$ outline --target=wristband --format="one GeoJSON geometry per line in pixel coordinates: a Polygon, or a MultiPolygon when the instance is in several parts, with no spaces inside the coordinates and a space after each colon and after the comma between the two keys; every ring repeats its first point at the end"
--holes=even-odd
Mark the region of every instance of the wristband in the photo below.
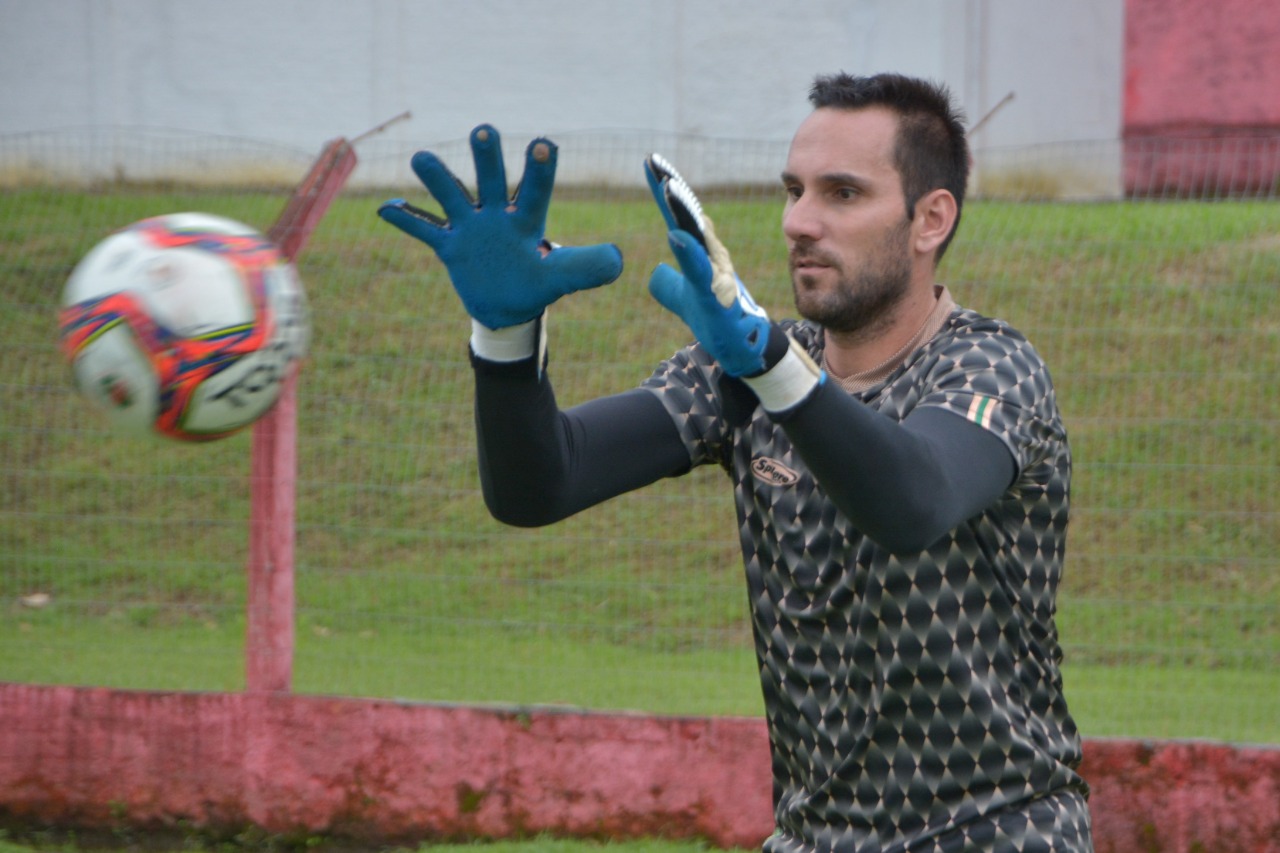
{"type": "Polygon", "coordinates": [[[788,342],[787,349],[775,365],[761,374],[751,377],[742,377],[742,381],[754,392],[765,410],[771,414],[784,413],[803,402],[826,380],[826,375],[800,345],[775,326],[771,332],[771,339],[775,333],[784,335],[788,342]]]}
{"type": "Polygon", "coordinates": [[[522,361],[544,352],[546,347],[545,312],[539,317],[523,323],[498,329],[491,329],[473,318],[470,347],[476,357],[493,363],[508,363],[522,361]]]}

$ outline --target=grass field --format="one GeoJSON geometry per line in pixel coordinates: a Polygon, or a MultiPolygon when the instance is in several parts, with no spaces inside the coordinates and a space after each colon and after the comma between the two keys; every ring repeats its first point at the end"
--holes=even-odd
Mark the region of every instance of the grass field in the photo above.
{"type": "MultiPolygon", "coordinates": [[[[724,477],[707,469],[617,500],[543,531],[510,531],[486,517],[475,480],[465,319],[430,252],[376,220],[377,199],[354,195],[338,201],[299,264],[314,308],[315,342],[300,388],[297,690],[308,692],[462,702],[549,703],[682,714],[759,714],[732,507],[724,477]]],[[[1273,697],[1280,694],[1280,394],[1280,331],[1272,306],[1280,272],[1280,207],[1272,202],[987,203],[967,204],[962,230],[941,271],[959,302],[1008,319],[1029,335],[1052,366],[1076,461],[1067,572],[1060,598],[1068,698],[1086,736],[1191,737],[1280,744],[1273,697]]],[[[223,213],[266,228],[280,207],[279,193],[145,191],[82,193],[24,190],[0,193],[0,375],[7,397],[0,419],[0,680],[107,685],[151,689],[236,690],[242,686],[249,437],[192,447],[113,435],[73,392],[56,345],[56,303],[72,264],[111,228],[151,214],[186,209],[223,213]]],[[[643,280],[666,250],[650,203],[621,191],[607,198],[566,198],[553,206],[552,237],[565,243],[618,241],[629,263],[623,282],[565,300],[552,311],[552,373],[564,404],[632,386],[685,339],[683,329],[644,294],[643,280]]],[[[711,198],[708,205],[756,297],[779,316],[791,308],[773,198],[711,198]]]]}

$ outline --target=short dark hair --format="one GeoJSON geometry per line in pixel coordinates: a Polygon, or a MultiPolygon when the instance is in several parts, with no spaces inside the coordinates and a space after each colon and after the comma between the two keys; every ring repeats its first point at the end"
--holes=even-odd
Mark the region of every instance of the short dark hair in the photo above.
{"type": "Polygon", "coordinates": [[[908,218],[913,218],[916,203],[927,193],[939,188],[947,189],[956,199],[957,214],[955,223],[939,248],[935,260],[941,258],[958,227],[966,189],[970,160],[963,115],[953,104],[949,90],[942,84],[898,74],[887,73],[870,76],[854,76],[843,73],[816,76],[808,98],[814,108],[859,109],[882,105],[899,116],[892,161],[900,173],[908,218]]]}

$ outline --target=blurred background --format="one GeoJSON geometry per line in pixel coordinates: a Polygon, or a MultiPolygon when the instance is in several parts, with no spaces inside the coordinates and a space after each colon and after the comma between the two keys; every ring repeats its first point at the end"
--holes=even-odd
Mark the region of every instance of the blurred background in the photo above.
{"type": "Polygon", "coordinates": [[[109,231],[146,216],[189,209],[224,214],[266,230],[326,139],[355,136],[407,111],[411,116],[356,144],[361,163],[298,262],[312,308],[314,345],[299,382],[296,689],[300,693],[744,716],[761,714],[730,490],[720,471],[701,470],[536,532],[501,528],[484,513],[475,473],[466,320],[431,252],[376,220],[376,204],[394,194],[427,199],[406,166],[413,151],[430,147],[471,181],[466,134],[484,120],[502,130],[513,182],[528,138],[547,133],[562,146],[549,235],[562,243],[618,242],[629,266],[620,283],[557,305],[552,324],[552,372],[563,404],[630,388],[685,341],[686,330],[649,300],[642,283],[667,249],[640,172],[644,155],[661,150],[700,188],[756,297],[778,316],[790,310],[776,180],[815,73],[899,71],[946,81],[974,124],[974,197],[941,273],[960,303],[1009,320],[1028,334],[1052,367],[1076,457],[1073,518],[1060,606],[1068,696],[1085,735],[1280,743],[1280,570],[1280,402],[1280,329],[1271,310],[1280,273],[1280,68],[1277,19],[1268,2],[967,0],[629,2],[221,2],[216,7],[149,0],[0,1],[0,680],[211,692],[243,689],[250,435],[198,447],[119,436],[75,392],[57,341],[57,305],[70,268],[109,231]]]}
{"type": "MultiPolygon", "coordinates": [[[[947,82],[974,124],[1012,93],[1014,100],[974,133],[974,147],[989,148],[1117,139],[1122,128],[1124,4],[1113,0],[1057,4],[1040,0],[870,0],[805,3],[803,10],[765,0],[640,0],[618,5],[562,0],[539,3],[363,0],[227,0],[214,8],[149,0],[63,0],[45,5],[1,0],[0,79],[0,134],[92,132],[131,128],[236,137],[309,152],[334,135],[351,137],[407,109],[414,118],[387,130],[378,140],[396,151],[463,137],[478,123],[490,122],[513,139],[603,130],[785,142],[808,110],[807,91],[816,73],[898,71],[947,82]]],[[[86,151],[45,151],[34,166],[101,177],[145,177],[161,164],[107,135],[86,151]]],[[[579,151],[576,180],[633,182],[636,165],[626,161],[585,163],[579,151]]],[[[402,183],[404,164],[367,156],[354,183],[402,183]]],[[[739,161],[702,179],[773,180],[779,167],[739,161]]],[[[255,150],[240,167],[254,178],[263,176],[265,154],[255,150]]],[[[1098,162],[1098,180],[1115,187],[1116,170],[1098,162]]]]}

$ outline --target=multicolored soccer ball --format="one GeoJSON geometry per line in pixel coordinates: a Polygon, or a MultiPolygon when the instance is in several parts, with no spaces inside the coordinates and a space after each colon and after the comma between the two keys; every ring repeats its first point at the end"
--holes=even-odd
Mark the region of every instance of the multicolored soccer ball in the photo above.
{"type": "Polygon", "coordinates": [[[310,333],[306,299],[293,266],[263,234],[238,221],[202,213],[179,213],[141,220],[109,236],[87,253],[70,275],[64,290],[60,320],[62,342],[78,388],[119,426],[134,433],[156,433],[180,440],[203,441],[226,437],[253,423],[276,403],[284,381],[305,354],[310,333]]]}

